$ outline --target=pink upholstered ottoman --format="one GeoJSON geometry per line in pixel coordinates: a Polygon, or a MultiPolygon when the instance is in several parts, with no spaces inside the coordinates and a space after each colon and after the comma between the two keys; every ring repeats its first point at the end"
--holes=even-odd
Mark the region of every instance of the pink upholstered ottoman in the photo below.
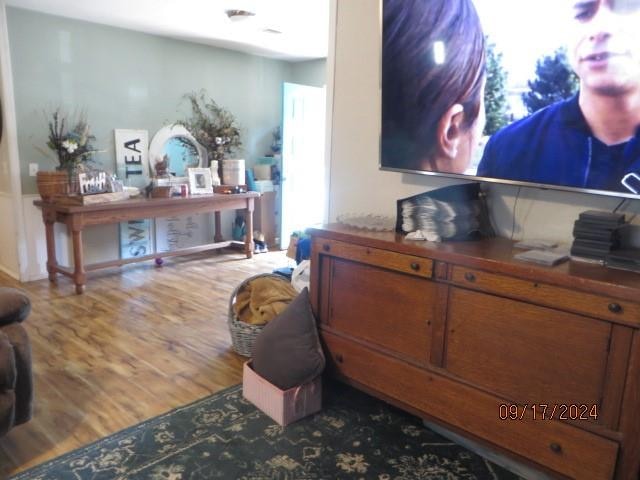
{"type": "Polygon", "coordinates": [[[286,390],[281,390],[257,374],[251,367],[251,361],[244,363],[243,374],[243,396],[280,425],[284,426],[319,411],[321,407],[322,390],[321,385],[321,375],[303,385],[286,390]]]}

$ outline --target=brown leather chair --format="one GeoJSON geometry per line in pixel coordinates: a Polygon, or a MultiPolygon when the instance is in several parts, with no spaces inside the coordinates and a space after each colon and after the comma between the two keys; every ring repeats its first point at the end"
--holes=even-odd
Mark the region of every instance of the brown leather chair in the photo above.
{"type": "Polygon", "coordinates": [[[26,422],[31,418],[33,407],[33,385],[31,361],[31,347],[26,331],[20,323],[30,314],[31,305],[29,299],[23,291],[14,288],[0,287],[0,436],[5,434],[16,425],[26,422]]]}

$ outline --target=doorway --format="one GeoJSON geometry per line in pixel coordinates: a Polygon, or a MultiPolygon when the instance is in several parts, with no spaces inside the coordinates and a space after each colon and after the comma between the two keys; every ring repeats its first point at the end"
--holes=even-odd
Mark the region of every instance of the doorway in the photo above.
{"type": "Polygon", "coordinates": [[[282,248],[286,248],[292,233],[324,222],[326,217],[328,191],[325,152],[326,89],[322,87],[315,87],[284,82],[283,91],[282,163],[282,214],[280,242],[282,248]]]}

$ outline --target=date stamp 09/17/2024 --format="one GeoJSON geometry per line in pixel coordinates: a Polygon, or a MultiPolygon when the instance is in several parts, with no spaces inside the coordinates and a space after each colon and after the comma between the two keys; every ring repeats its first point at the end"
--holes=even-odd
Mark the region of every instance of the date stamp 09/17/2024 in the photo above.
{"type": "Polygon", "coordinates": [[[511,404],[503,403],[499,405],[499,416],[500,420],[522,420],[526,419],[541,420],[597,420],[599,413],[599,409],[597,404],[551,404],[541,403],[519,404],[511,404]]]}

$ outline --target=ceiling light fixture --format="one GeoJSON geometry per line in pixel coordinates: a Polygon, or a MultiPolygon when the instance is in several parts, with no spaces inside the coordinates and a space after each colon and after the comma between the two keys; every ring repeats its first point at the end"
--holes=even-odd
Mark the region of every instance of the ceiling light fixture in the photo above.
{"type": "Polygon", "coordinates": [[[242,21],[252,17],[256,15],[255,12],[250,11],[246,10],[236,9],[231,9],[224,11],[230,20],[235,22],[238,21],[242,21]]]}

